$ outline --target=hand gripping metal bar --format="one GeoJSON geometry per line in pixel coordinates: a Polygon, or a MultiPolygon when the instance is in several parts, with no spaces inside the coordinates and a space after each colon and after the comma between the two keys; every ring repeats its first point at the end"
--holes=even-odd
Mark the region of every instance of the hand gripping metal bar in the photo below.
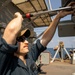
{"type": "Polygon", "coordinates": [[[53,14],[53,12],[62,11],[60,10],[65,10],[69,11],[75,9],[75,6],[67,6],[69,7],[64,7],[52,10],[44,11],[42,11],[34,13],[28,13],[24,15],[23,14],[23,18],[29,18],[34,16],[41,15],[48,13],[53,14]]]}

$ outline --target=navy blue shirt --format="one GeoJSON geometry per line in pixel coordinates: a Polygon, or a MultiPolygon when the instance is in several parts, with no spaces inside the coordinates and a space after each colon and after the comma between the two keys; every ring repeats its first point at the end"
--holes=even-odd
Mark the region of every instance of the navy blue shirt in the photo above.
{"type": "Polygon", "coordinates": [[[36,44],[33,44],[29,51],[29,52],[26,56],[26,65],[24,64],[22,60],[15,56],[14,57],[14,53],[18,48],[17,42],[15,45],[11,45],[7,44],[5,40],[0,36],[0,75],[38,75],[38,72],[37,67],[35,63],[35,62],[40,54],[40,53],[46,49],[46,47],[44,47],[40,44],[40,40],[37,40],[36,44]]]}

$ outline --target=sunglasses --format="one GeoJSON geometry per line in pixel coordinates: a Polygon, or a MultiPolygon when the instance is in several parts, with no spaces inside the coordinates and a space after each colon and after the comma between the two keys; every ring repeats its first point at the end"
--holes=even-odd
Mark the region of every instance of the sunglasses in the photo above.
{"type": "Polygon", "coordinates": [[[16,40],[19,42],[23,42],[28,39],[29,38],[27,38],[24,36],[20,36],[19,38],[18,36],[16,40]]]}

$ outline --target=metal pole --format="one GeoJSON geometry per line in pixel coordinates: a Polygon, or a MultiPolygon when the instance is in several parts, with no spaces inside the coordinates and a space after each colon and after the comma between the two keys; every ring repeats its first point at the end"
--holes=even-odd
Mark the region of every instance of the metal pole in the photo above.
{"type": "Polygon", "coordinates": [[[52,10],[44,11],[42,11],[34,13],[28,13],[25,15],[23,15],[23,18],[29,18],[34,16],[46,14],[47,13],[52,14],[52,17],[54,13],[54,15],[57,14],[57,11],[65,10],[69,11],[70,10],[75,9],[75,6],[67,6],[69,7],[64,7],[52,10]]]}
{"type": "Polygon", "coordinates": [[[45,14],[46,13],[50,13],[63,10],[70,10],[75,9],[75,7],[67,6],[69,7],[65,7],[52,10],[44,11],[43,11],[36,13],[30,13],[35,16],[38,15],[45,14]]]}
{"type": "Polygon", "coordinates": [[[59,46],[53,58],[50,63],[53,63],[54,59],[55,61],[56,56],[59,51],[60,47],[59,46]]]}

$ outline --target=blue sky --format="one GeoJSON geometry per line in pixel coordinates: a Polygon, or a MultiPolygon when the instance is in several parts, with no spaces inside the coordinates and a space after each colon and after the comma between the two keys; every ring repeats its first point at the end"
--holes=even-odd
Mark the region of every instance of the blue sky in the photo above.
{"type": "MultiPolygon", "coordinates": [[[[71,37],[59,37],[58,34],[58,28],[57,28],[55,33],[54,36],[50,42],[47,47],[49,48],[53,48],[59,44],[59,41],[63,41],[64,43],[65,48],[75,48],[75,36],[71,37]]],[[[56,9],[60,7],[61,7],[61,0],[50,0],[51,1],[52,9],[56,9]]],[[[48,27],[41,27],[39,28],[35,28],[34,30],[37,34],[38,35],[46,29],[48,27]]],[[[67,16],[61,19],[62,20],[67,20],[71,19],[71,18],[70,14],[69,16],[67,16]]],[[[49,3],[48,1],[50,1],[48,0],[45,1],[49,3]]],[[[49,8],[49,7],[48,6],[48,8],[49,8]]]]}

